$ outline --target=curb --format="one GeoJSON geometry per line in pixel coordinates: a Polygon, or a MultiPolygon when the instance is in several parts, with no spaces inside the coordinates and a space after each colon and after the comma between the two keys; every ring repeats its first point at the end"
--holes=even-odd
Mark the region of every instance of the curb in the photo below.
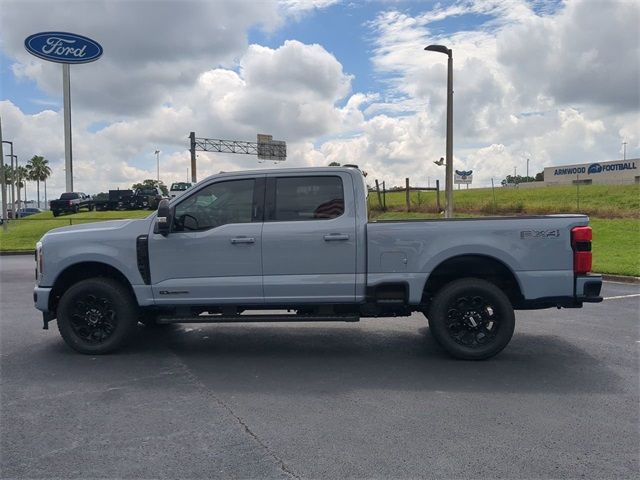
{"type": "Polygon", "coordinates": [[[602,274],[603,280],[606,281],[611,281],[625,283],[636,284],[640,284],[640,277],[629,276],[617,275],[606,274],[602,274]]]}
{"type": "Polygon", "coordinates": [[[28,251],[0,251],[0,256],[9,256],[28,255],[33,256],[35,252],[35,250],[32,250],[28,251]]]}

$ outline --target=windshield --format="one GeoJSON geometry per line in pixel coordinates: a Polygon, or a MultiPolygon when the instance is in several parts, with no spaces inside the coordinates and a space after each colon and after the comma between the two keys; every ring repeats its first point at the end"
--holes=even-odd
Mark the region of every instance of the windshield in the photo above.
{"type": "Polygon", "coordinates": [[[170,188],[171,191],[185,191],[191,187],[191,183],[183,182],[176,182],[178,183],[173,183],[170,188]]]}

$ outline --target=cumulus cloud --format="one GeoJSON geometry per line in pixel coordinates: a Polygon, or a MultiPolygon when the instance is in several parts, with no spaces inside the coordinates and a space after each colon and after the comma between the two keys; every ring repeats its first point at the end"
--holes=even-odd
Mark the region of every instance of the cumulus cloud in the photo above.
{"type": "Polygon", "coordinates": [[[261,0],[259,9],[251,0],[229,0],[212,2],[189,0],[148,1],[144,0],[119,1],[99,0],[78,1],[74,0],[39,1],[4,0],[2,9],[1,47],[4,53],[16,61],[12,68],[16,76],[36,81],[41,89],[56,96],[60,90],[60,69],[58,65],[36,59],[26,52],[23,45],[24,38],[35,32],[51,30],[70,31],[88,35],[104,46],[104,55],[98,62],[73,68],[74,108],[105,112],[114,115],[136,115],[146,111],[165,100],[166,92],[181,88],[191,88],[199,73],[210,68],[234,65],[234,60],[247,49],[247,30],[252,27],[275,28],[280,22],[277,1],[261,0]]]}

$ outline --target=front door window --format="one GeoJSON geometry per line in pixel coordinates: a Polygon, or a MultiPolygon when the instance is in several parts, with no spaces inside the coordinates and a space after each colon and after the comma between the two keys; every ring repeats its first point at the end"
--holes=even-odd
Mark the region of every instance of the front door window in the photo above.
{"type": "Polygon", "coordinates": [[[252,219],[252,211],[255,179],[248,179],[219,182],[209,185],[178,204],[175,210],[173,231],[202,231],[218,227],[226,224],[241,223],[250,223],[252,219]]]}

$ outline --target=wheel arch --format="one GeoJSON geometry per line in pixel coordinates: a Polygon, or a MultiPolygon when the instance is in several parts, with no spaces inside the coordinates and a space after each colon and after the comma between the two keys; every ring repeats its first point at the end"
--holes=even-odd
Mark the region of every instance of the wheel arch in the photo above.
{"type": "Polygon", "coordinates": [[[127,289],[135,300],[136,296],[131,283],[125,275],[120,270],[113,266],[102,262],[90,261],[83,261],[67,266],[64,270],[59,273],[54,282],[51,293],[49,297],[49,312],[55,312],[59,301],[63,294],[67,290],[73,285],[83,280],[94,278],[109,278],[114,280],[121,284],[127,289]]]}
{"type": "Polygon", "coordinates": [[[463,278],[480,278],[491,282],[504,291],[513,305],[517,305],[523,300],[522,287],[517,277],[510,267],[500,260],[489,255],[479,254],[464,254],[450,257],[440,262],[431,272],[427,278],[423,292],[422,303],[428,303],[433,296],[443,287],[452,281],[463,278]]]}

